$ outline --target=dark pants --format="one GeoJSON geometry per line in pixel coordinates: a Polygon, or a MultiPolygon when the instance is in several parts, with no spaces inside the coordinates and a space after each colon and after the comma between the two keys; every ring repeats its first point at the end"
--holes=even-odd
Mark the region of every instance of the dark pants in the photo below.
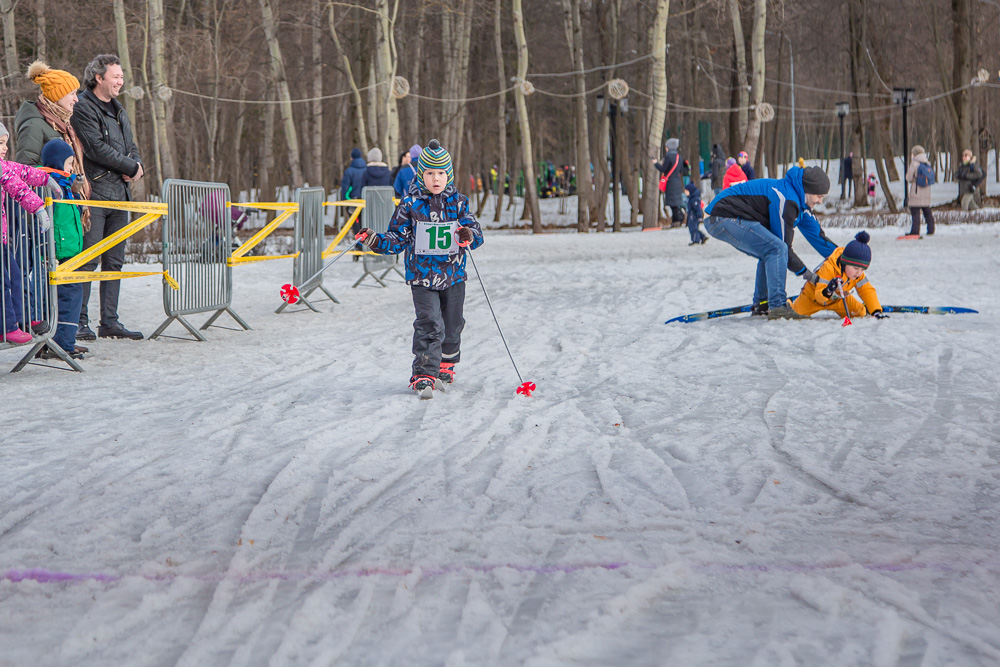
{"type": "Polygon", "coordinates": [[[442,361],[456,363],[460,360],[460,348],[461,336],[465,323],[463,315],[466,282],[461,282],[443,290],[434,290],[419,286],[411,286],[412,295],[416,317],[414,322],[413,349],[414,358],[412,370],[414,376],[423,375],[437,378],[442,361]]]}
{"type": "Polygon", "coordinates": [[[700,220],[693,215],[689,213],[687,217],[687,224],[692,243],[702,243],[706,238],[699,228],[700,220]]]}
{"type": "Polygon", "coordinates": [[[934,220],[931,208],[927,207],[921,208],[915,208],[911,207],[910,209],[912,220],[910,235],[920,235],[920,212],[923,211],[924,218],[926,222],[928,236],[934,234],[934,220]]]}
{"type": "Polygon", "coordinates": [[[11,243],[0,245],[0,253],[4,253],[0,260],[0,272],[2,276],[3,289],[2,298],[3,303],[2,324],[3,333],[11,332],[25,324],[25,332],[30,332],[30,323],[24,323],[23,318],[24,295],[22,283],[21,271],[16,260],[11,243]]]}
{"type": "MultiPolygon", "coordinates": [[[[85,250],[128,225],[129,221],[129,212],[109,209],[91,208],[90,230],[85,232],[83,246],[85,250]]],[[[113,326],[118,323],[118,307],[120,288],[120,280],[106,280],[100,282],[100,325],[106,327],[113,326]]],[[[100,259],[101,271],[120,271],[124,263],[125,243],[123,242],[107,250],[103,254],[83,265],[80,271],[94,271],[100,259]]],[[[79,320],[81,328],[89,324],[88,303],[90,299],[91,283],[83,283],[82,305],[79,320]]]]}
{"type": "Polygon", "coordinates": [[[83,297],[84,283],[57,284],[58,304],[58,324],[53,339],[61,348],[68,352],[72,352],[75,347],[75,340],[83,297]]]}

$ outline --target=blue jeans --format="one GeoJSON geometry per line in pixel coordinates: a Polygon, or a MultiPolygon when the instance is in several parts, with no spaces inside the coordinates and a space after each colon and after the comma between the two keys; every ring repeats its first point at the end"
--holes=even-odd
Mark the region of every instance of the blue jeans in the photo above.
{"type": "Polygon", "coordinates": [[[57,285],[58,303],[58,324],[53,339],[65,352],[72,352],[74,349],[83,298],[84,285],[80,283],[69,283],[57,285]]]}
{"type": "Polygon", "coordinates": [[[711,236],[728,243],[746,254],[758,259],[754,292],[754,303],[758,303],[766,297],[771,307],[786,306],[788,301],[785,288],[788,260],[788,250],[784,241],[773,234],[760,223],[746,220],[711,216],[705,222],[705,228],[711,236]]]}

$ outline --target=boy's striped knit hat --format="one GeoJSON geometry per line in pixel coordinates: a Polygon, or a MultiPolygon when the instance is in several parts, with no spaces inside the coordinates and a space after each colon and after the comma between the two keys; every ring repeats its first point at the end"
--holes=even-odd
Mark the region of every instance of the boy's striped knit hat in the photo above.
{"type": "Polygon", "coordinates": [[[416,175],[416,179],[420,187],[426,189],[423,179],[423,172],[428,169],[440,169],[446,172],[448,177],[447,184],[451,185],[454,181],[454,176],[451,156],[446,149],[442,147],[437,139],[431,139],[429,143],[421,152],[417,161],[416,175]]]}
{"type": "Polygon", "coordinates": [[[868,244],[870,240],[870,236],[866,231],[861,231],[856,235],[854,240],[847,244],[841,256],[841,260],[842,264],[850,264],[864,269],[868,268],[871,262],[871,250],[868,244]]]}

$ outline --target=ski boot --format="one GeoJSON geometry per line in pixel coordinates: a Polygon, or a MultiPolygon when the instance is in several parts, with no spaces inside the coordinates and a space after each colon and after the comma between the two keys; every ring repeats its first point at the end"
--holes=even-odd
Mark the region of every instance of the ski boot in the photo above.
{"type": "Polygon", "coordinates": [[[414,376],[411,378],[410,387],[421,399],[429,399],[433,397],[433,392],[435,385],[435,378],[421,375],[423,376],[414,376]]]}
{"type": "Polygon", "coordinates": [[[454,371],[455,364],[448,362],[441,362],[439,370],[438,379],[445,384],[452,384],[455,379],[455,369],[454,371]]]}
{"type": "Polygon", "coordinates": [[[751,308],[750,313],[752,317],[757,316],[761,316],[766,317],[768,314],[768,304],[767,300],[763,300],[759,302],[752,305],[751,308]]]}

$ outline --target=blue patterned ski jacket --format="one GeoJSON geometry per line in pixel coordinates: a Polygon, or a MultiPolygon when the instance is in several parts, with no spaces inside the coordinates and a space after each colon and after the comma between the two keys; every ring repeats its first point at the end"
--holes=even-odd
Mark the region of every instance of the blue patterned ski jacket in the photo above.
{"type": "Polygon", "coordinates": [[[390,221],[388,231],[383,234],[376,234],[372,247],[373,251],[380,254],[404,254],[406,280],[408,284],[421,286],[436,290],[444,290],[467,279],[465,250],[478,248],[484,241],[480,225],[470,212],[468,198],[458,192],[454,185],[450,184],[438,196],[421,189],[414,179],[407,194],[397,207],[390,221]],[[473,233],[473,241],[469,247],[451,255],[417,254],[415,234],[420,222],[440,222],[457,221],[459,225],[469,227],[473,233]]]}

